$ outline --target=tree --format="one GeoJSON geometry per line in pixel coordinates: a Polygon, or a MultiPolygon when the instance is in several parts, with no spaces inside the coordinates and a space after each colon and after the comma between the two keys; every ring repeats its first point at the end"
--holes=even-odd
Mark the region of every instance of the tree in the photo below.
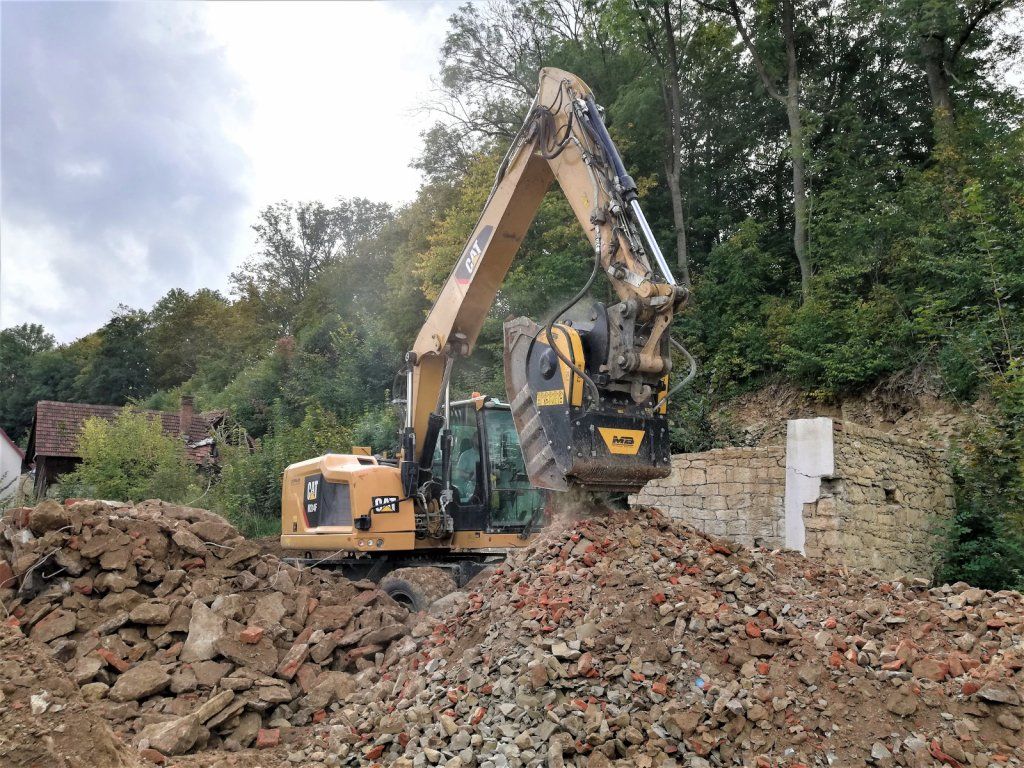
{"type": "MultiPolygon", "coordinates": [[[[801,112],[801,83],[796,51],[796,26],[794,0],[780,0],[778,11],[779,36],[785,51],[784,73],[785,91],[779,85],[780,76],[770,64],[762,52],[763,45],[756,40],[738,0],[727,0],[728,5],[724,7],[703,0],[699,0],[704,7],[728,15],[732,20],[751,58],[752,63],[770,97],[785,107],[789,131],[790,157],[792,172],[793,220],[792,244],[800,269],[802,297],[806,302],[811,292],[812,265],[808,251],[807,221],[808,197],[806,182],[804,128],[801,112]]],[[[760,19],[755,8],[754,23],[766,26],[772,20],[760,19]]]]}
{"type": "Polygon", "coordinates": [[[676,260],[682,284],[689,288],[691,284],[684,196],[682,188],[682,179],[684,140],[684,107],[680,79],[684,77],[680,49],[680,43],[685,47],[687,41],[677,39],[684,22],[680,5],[675,6],[667,0],[632,0],[632,7],[643,28],[644,48],[654,60],[660,73],[662,101],[664,106],[665,134],[664,167],[666,181],[670,195],[676,245],[676,260]]]}
{"type": "Polygon", "coordinates": [[[33,403],[29,398],[30,382],[29,368],[35,355],[54,349],[56,339],[40,325],[27,323],[3,329],[0,333],[0,424],[14,440],[20,438],[31,423],[33,403]]]}
{"type": "Polygon", "coordinates": [[[271,308],[282,329],[290,329],[294,315],[294,308],[304,300],[325,269],[348,253],[359,240],[375,235],[392,216],[388,204],[374,203],[362,198],[348,200],[339,199],[333,207],[320,202],[303,202],[296,205],[284,201],[265,207],[253,228],[257,236],[259,254],[231,276],[237,295],[255,294],[271,308]]]}
{"type": "Polygon", "coordinates": [[[916,39],[916,49],[920,63],[925,73],[936,129],[949,128],[955,117],[953,83],[958,81],[968,54],[981,43],[982,48],[991,41],[991,26],[1011,7],[1019,4],[1009,0],[968,0],[961,2],[954,0],[904,0],[899,5],[900,16],[906,21],[910,35],[916,39]]]}
{"type": "Polygon", "coordinates": [[[188,380],[197,373],[202,363],[223,354],[225,335],[229,322],[230,309],[226,299],[214,290],[201,289],[192,294],[177,288],[171,290],[156,303],[149,314],[150,327],[149,336],[153,364],[152,379],[154,386],[161,389],[172,388],[188,380]]]}
{"type": "Polygon", "coordinates": [[[134,399],[139,399],[148,395],[154,388],[151,376],[152,366],[152,357],[149,345],[149,318],[146,312],[121,305],[116,315],[98,332],[99,342],[96,352],[78,376],[77,391],[86,401],[103,404],[123,405],[134,399]]]}

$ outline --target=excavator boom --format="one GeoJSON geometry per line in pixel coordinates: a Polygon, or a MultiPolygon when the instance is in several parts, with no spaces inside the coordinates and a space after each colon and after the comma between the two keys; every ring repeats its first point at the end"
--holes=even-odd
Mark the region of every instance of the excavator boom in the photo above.
{"type": "Polygon", "coordinates": [[[478,223],[407,356],[407,403],[401,469],[405,491],[411,497],[428,477],[438,440],[445,440],[447,390],[453,360],[470,354],[496,295],[549,187],[557,180],[590,242],[594,270],[578,295],[545,320],[514,318],[504,325],[506,388],[532,485],[561,491],[573,485],[631,492],[671,471],[666,411],[671,365],[669,325],[688,295],[675,281],[640,208],[635,182],[627,174],[589,87],[575,75],[553,68],[541,70],[537,96],[502,165],[478,223]],[[618,300],[610,305],[583,299],[599,272],[604,272],[618,300]]]}

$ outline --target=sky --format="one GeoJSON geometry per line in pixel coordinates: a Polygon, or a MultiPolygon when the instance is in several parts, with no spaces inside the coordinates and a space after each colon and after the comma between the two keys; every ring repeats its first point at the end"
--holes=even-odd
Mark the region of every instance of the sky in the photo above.
{"type": "Polygon", "coordinates": [[[106,323],[121,304],[147,309],[172,287],[229,289],[229,274],[254,253],[252,226],[261,207],[279,200],[325,200],[355,196],[394,203],[411,201],[421,180],[410,164],[422,146],[419,134],[437,118],[425,110],[453,1],[408,0],[394,3],[3,3],[0,7],[0,328],[27,322],[40,323],[61,342],[73,341],[106,323]]]}

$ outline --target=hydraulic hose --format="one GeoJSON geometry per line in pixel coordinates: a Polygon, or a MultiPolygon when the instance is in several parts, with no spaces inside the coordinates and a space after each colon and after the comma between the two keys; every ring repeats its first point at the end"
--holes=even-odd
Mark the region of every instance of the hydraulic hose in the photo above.
{"type": "Polygon", "coordinates": [[[588,110],[588,120],[612,167],[622,189],[623,196],[627,202],[637,197],[637,190],[635,182],[626,171],[620,156],[602,120],[596,102],[589,95],[586,99],[588,110]]]}
{"type": "Polygon", "coordinates": [[[655,405],[654,410],[656,411],[682,388],[690,382],[695,376],[697,367],[695,359],[683,345],[670,337],[669,340],[671,345],[679,351],[688,359],[690,368],[686,377],[678,383],[655,405]]]}
{"type": "Polygon", "coordinates": [[[558,358],[562,362],[583,379],[591,391],[592,397],[595,404],[600,404],[600,392],[596,384],[589,375],[575,364],[557,348],[553,336],[553,326],[557,318],[563,315],[586,295],[590,289],[600,269],[600,239],[594,250],[594,264],[591,274],[581,290],[561,308],[552,315],[551,319],[545,327],[546,339],[550,348],[558,358]]]}

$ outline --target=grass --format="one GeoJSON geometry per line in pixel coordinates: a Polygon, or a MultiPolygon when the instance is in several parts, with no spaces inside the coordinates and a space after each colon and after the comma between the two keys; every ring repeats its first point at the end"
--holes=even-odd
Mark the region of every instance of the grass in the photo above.
{"type": "Polygon", "coordinates": [[[249,512],[234,512],[224,514],[225,518],[241,532],[245,537],[250,539],[277,536],[281,534],[280,520],[279,516],[271,516],[249,512]]]}

